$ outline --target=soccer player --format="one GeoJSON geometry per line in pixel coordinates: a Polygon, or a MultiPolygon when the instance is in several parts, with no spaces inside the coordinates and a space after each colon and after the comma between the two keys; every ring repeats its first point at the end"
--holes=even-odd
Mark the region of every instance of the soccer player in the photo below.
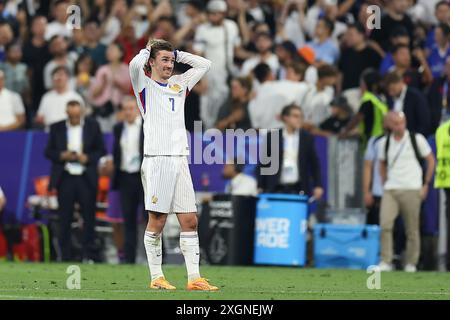
{"type": "Polygon", "coordinates": [[[162,244],[161,233],[169,213],[176,213],[181,227],[180,240],[180,247],[185,259],[188,276],[187,290],[217,291],[217,287],[209,284],[207,279],[201,277],[199,270],[199,243],[197,231],[197,222],[195,196],[187,159],[189,153],[187,137],[184,120],[184,105],[186,96],[198,81],[204,76],[211,66],[211,61],[199,56],[177,50],[169,42],[162,40],[150,40],[145,49],[141,50],[130,63],[130,73],[133,87],[141,114],[144,120],[144,158],[141,169],[141,174],[145,200],[145,208],[149,213],[149,219],[144,238],[144,242],[151,276],[150,288],[172,290],[177,289],[166,280],[162,271],[162,244]],[[181,75],[172,75],[175,61],[193,66],[181,75]]]}

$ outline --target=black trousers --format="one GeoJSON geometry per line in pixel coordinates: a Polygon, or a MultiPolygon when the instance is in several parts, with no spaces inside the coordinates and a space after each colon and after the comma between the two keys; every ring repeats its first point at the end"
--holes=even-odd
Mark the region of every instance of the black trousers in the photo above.
{"type": "Polygon", "coordinates": [[[143,201],[143,191],[140,173],[129,173],[121,171],[119,174],[120,183],[119,188],[122,212],[124,220],[124,229],[125,241],[124,245],[125,263],[135,263],[137,242],[137,228],[138,210],[139,206],[143,201]]]}
{"type": "Polygon", "coordinates": [[[85,175],[71,175],[66,172],[64,172],[61,178],[61,182],[57,190],[60,216],[60,229],[59,240],[62,258],[63,261],[72,261],[71,248],[71,224],[73,219],[74,205],[76,202],[80,204],[80,209],[83,220],[83,232],[82,236],[83,258],[91,259],[95,256],[95,216],[96,202],[97,186],[92,186],[85,175]]]}

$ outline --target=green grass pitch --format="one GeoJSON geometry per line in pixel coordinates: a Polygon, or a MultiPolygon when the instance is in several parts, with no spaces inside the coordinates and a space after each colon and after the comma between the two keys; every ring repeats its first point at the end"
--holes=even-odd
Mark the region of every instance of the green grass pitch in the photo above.
{"type": "Polygon", "coordinates": [[[346,299],[439,299],[450,300],[450,273],[422,272],[411,274],[401,272],[381,273],[381,289],[368,290],[366,283],[369,276],[364,270],[334,270],[274,267],[249,267],[203,266],[201,270],[204,276],[220,287],[220,292],[189,292],[185,290],[186,280],[185,266],[168,265],[163,267],[167,279],[179,289],[174,292],[148,290],[148,271],[145,265],[105,265],[101,264],[89,265],[80,264],[81,276],[81,289],[68,290],[65,283],[70,274],[66,273],[68,264],[53,263],[49,264],[0,262],[0,299],[167,299],[171,300],[222,299],[238,300],[247,299],[346,299]]]}

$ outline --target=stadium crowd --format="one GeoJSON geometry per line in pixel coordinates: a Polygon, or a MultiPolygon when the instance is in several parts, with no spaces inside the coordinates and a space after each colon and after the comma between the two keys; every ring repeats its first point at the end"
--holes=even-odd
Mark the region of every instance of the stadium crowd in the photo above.
{"type": "MultiPolygon", "coordinates": [[[[381,181],[370,174],[385,155],[374,156],[376,137],[384,133],[383,117],[390,111],[403,112],[390,118],[403,117],[409,133],[419,133],[420,149],[424,158],[430,152],[424,139],[434,135],[438,127],[448,119],[447,109],[449,93],[448,80],[450,76],[450,2],[434,0],[195,0],[188,1],[114,0],[42,1],[0,0],[0,131],[27,129],[49,130],[51,125],[67,119],[66,105],[78,100],[88,116],[96,119],[103,133],[116,132],[117,125],[130,118],[129,124],[134,123],[136,115],[127,115],[133,94],[127,65],[151,37],[169,40],[177,48],[204,56],[213,62],[211,69],[187,97],[185,113],[186,127],[191,132],[194,128],[194,121],[202,120],[203,128],[232,129],[271,129],[284,127],[288,135],[299,128],[288,129],[294,115],[303,119],[301,125],[305,135],[336,136],[340,138],[359,136],[363,146],[367,146],[364,198],[368,208],[379,207],[383,195],[381,181]],[[71,4],[81,7],[80,19],[66,13],[71,4]]],[[[284,182],[290,188],[299,188],[298,169],[294,178],[283,173],[273,188],[284,182]]],[[[312,189],[317,197],[321,196],[320,186],[315,184],[312,189]]],[[[185,72],[184,65],[178,65],[175,72],[185,72]]],[[[422,188],[422,194],[409,194],[404,197],[424,197],[422,188]]],[[[388,233],[392,227],[390,221],[384,229],[388,233]]],[[[380,222],[375,213],[372,221],[380,222]]],[[[315,181],[320,173],[314,170],[315,181]]]]}

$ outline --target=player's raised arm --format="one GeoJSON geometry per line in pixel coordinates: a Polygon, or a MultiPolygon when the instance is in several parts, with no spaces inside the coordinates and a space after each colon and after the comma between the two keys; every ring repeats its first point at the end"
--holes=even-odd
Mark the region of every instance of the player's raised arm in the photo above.
{"type": "Polygon", "coordinates": [[[131,61],[129,65],[129,69],[132,85],[135,92],[137,95],[145,86],[145,76],[144,67],[148,60],[150,56],[150,52],[149,48],[145,48],[140,51],[131,61]]]}
{"type": "Polygon", "coordinates": [[[190,91],[194,86],[206,73],[210,69],[211,65],[211,61],[207,59],[197,55],[192,54],[187,52],[176,50],[175,53],[177,62],[187,64],[193,67],[181,75],[185,84],[186,84],[188,90],[190,91]]]}
{"type": "Polygon", "coordinates": [[[148,45],[147,48],[140,51],[131,61],[129,65],[129,69],[133,90],[137,99],[139,108],[143,116],[145,112],[145,107],[146,106],[142,105],[143,101],[140,97],[145,95],[144,91],[145,87],[145,78],[146,76],[144,71],[144,67],[148,60],[150,56],[150,48],[148,45]]]}

